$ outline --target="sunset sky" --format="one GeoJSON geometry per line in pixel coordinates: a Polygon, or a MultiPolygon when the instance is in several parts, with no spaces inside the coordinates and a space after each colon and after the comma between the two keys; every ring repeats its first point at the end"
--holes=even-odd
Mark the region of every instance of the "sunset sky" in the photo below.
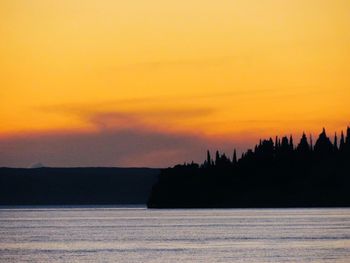
{"type": "Polygon", "coordinates": [[[74,0],[1,0],[0,5],[0,166],[28,167],[37,162],[50,166],[139,166],[162,167],[186,161],[202,161],[205,157],[205,150],[217,148],[231,155],[234,147],[241,151],[253,146],[259,138],[294,134],[297,139],[303,131],[317,135],[324,126],[331,136],[350,125],[350,0],[221,0],[188,0],[184,1],[142,0],[119,1],[95,0],[78,1],[74,0]]]}

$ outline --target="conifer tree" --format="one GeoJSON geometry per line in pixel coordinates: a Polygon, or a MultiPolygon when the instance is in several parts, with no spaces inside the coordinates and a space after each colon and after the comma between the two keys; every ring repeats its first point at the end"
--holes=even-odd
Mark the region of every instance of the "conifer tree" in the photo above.
{"type": "Polygon", "coordinates": [[[344,151],[345,147],[345,143],[344,134],[342,130],[341,135],[339,147],[339,151],[342,152],[344,151]]]}
{"type": "Polygon", "coordinates": [[[210,152],[211,151],[207,150],[207,165],[210,166],[211,164],[211,157],[210,152]]]}
{"type": "Polygon", "coordinates": [[[338,151],[338,142],[337,135],[335,132],[333,147],[334,145],[334,150],[337,151],[338,151]]]}
{"type": "Polygon", "coordinates": [[[293,142],[293,138],[291,134],[290,136],[289,145],[291,150],[295,149],[294,148],[293,142]]]}
{"type": "Polygon", "coordinates": [[[349,148],[350,146],[350,127],[347,127],[347,133],[345,141],[345,143],[349,148]]]}
{"type": "Polygon", "coordinates": [[[236,149],[234,149],[232,163],[235,164],[237,163],[237,160],[236,149]]]}
{"type": "Polygon", "coordinates": [[[315,144],[314,149],[315,153],[319,155],[324,157],[328,155],[332,152],[333,152],[333,145],[327,135],[324,127],[322,131],[322,132],[319,136],[315,144]]]}
{"type": "Polygon", "coordinates": [[[218,165],[220,162],[220,156],[219,151],[216,151],[215,161],[215,165],[218,165]]]}
{"type": "Polygon", "coordinates": [[[275,148],[276,149],[278,145],[278,136],[276,136],[275,139],[275,146],[274,144],[275,148]]]}
{"type": "Polygon", "coordinates": [[[304,132],[301,138],[300,142],[297,147],[297,151],[300,153],[305,153],[309,152],[310,148],[308,143],[307,138],[305,133],[304,132]]]}

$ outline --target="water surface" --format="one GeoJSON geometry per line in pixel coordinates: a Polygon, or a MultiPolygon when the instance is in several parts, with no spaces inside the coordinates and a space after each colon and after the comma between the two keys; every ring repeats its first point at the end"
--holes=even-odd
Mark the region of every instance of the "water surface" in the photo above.
{"type": "Polygon", "coordinates": [[[222,209],[194,210],[149,210],[142,208],[82,207],[62,208],[32,208],[0,209],[0,262],[169,262],[336,262],[350,262],[350,209],[222,209]]]}

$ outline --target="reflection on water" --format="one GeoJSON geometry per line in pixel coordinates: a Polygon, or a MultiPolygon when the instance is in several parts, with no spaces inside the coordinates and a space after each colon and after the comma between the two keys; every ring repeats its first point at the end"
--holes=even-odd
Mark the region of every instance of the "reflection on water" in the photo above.
{"type": "Polygon", "coordinates": [[[7,262],[201,262],[350,262],[350,209],[255,209],[237,210],[233,209],[191,210],[150,210],[139,208],[123,209],[125,208],[80,207],[78,208],[41,208],[19,209],[0,209],[0,262],[7,262]]]}

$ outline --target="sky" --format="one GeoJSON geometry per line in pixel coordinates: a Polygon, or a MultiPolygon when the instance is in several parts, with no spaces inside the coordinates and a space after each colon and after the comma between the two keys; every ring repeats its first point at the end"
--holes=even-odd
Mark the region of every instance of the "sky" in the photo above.
{"type": "Polygon", "coordinates": [[[303,131],[317,136],[324,126],[331,136],[350,125],[350,0],[220,0],[181,0],[177,1],[145,0],[116,1],[108,0],[31,0],[1,0],[0,8],[0,166],[27,167],[39,162],[49,166],[136,166],[165,167],[191,160],[199,162],[205,159],[207,149],[224,151],[230,156],[235,148],[242,151],[252,147],[258,139],[293,134],[297,139],[303,131]]]}

